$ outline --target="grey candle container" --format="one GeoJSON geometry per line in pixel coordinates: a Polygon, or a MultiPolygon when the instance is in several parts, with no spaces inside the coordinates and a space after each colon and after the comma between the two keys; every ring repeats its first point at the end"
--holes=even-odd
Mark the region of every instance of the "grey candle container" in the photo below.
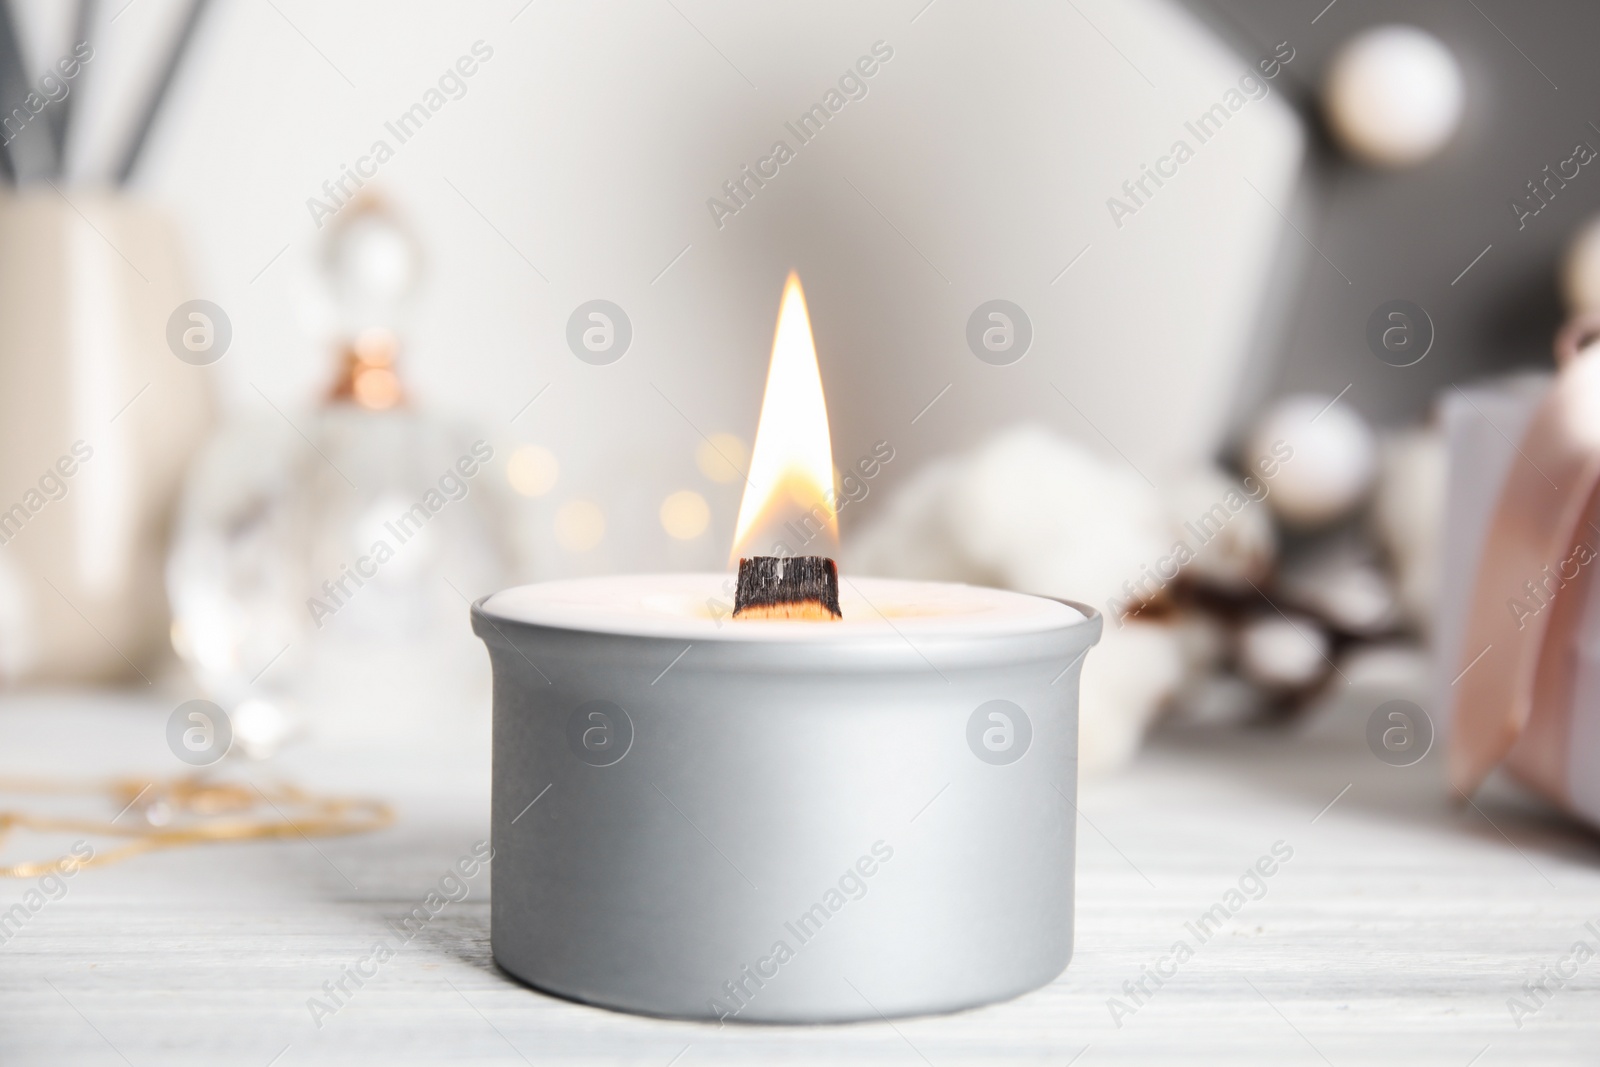
{"type": "Polygon", "coordinates": [[[1054,980],[1072,952],[1078,684],[1083,657],[1101,634],[1100,615],[1079,604],[1072,622],[1028,634],[907,638],[902,634],[819,641],[676,639],[531,624],[486,611],[486,598],[472,606],[473,628],[489,649],[494,677],[491,942],[499,966],[535,988],[586,1003],[656,1016],[776,1023],[820,1023],[946,1012],[1010,998],[1054,980]]]}

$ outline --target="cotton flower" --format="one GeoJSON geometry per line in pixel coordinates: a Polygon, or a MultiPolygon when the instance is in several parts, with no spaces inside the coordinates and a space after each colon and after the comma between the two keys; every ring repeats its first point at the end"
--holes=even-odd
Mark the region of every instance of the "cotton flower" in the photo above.
{"type": "MultiPolygon", "coordinates": [[[[1109,602],[1127,600],[1123,584],[1137,578],[1172,546],[1172,512],[1160,493],[1121,460],[1103,460],[1085,448],[1040,427],[1023,426],[998,435],[968,455],[935,463],[921,470],[888,501],[874,523],[855,538],[845,561],[851,571],[882,576],[988,584],[1088,603],[1103,610],[1109,602]]],[[[1108,617],[1102,641],[1083,662],[1079,718],[1079,767],[1086,775],[1111,769],[1130,759],[1151,720],[1180,683],[1185,661],[1178,636],[1167,625],[1108,617]]]]}

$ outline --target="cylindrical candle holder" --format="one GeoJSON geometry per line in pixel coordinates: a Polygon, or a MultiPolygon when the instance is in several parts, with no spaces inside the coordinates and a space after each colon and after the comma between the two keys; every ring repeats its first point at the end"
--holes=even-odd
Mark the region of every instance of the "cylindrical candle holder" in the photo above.
{"type": "MultiPolygon", "coordinates": [[[[562,616],[561,604],[582,601],[585,581],[513,590],[473,605],[473,628],[489,647],[494,677],[491,941],[499,966],[536,988],[587,1003],[658,1016],[788,1023],[845,1021],[949,1011],[1009,998],[1049,982],[1065,968],[1072,950],[1078,675],[1102,623],[1092,608],[986,590],[995,597],[1035,602],[1027,618],[999,628],[891,614],[881,625],[741,623],[703,618],[633,627],[562,616]],[[521,610],[506,596],[564,586],[535,611],[521,610]]],[[[871,603],[890,601],[919,584],[861,580],[849,584],[871,603]]],[[[701,583],[714,594],[720,577],[638,578],[639,582],[701,583]]]]}

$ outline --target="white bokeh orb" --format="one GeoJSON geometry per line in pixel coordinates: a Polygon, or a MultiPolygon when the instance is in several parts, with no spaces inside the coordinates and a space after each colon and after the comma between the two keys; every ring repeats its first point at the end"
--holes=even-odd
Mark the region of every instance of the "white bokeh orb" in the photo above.
{"type": "Polygon", "coordinates": [[[1436,37],[1414,26],[1391,24],[1365,30],[1342,45],[1329,65],[1323,85],[1323,106],[1333,134],[1344,149],[1359,160],[1378,166],[1396,168],[1416,165],[1438,154],[1459,128],[1464,108],[1465,86],[1462,69],[1452,52],[1436,37]]]}
{"type": "Polygon", "coordinates": [[[1575,234],[1568,245],[1561,266],[1560,278],[1563,295],[1568,311],[1572,313],[1600,311],[1600,215],[1588,220],[1575,234]]]}
{"type": "Polygon", "coordinates": [[[1247,439],[1242,459],[1247,472],[1259,474],[1269,489],[1267,502],[1286,525],[1303,529],[1321,526],[1347,515],[1370,492],[1376,472],[1376,443],[1372,429],[1347,401],[1322,394],[1294,394],[1272,403],[1247,439]]]}

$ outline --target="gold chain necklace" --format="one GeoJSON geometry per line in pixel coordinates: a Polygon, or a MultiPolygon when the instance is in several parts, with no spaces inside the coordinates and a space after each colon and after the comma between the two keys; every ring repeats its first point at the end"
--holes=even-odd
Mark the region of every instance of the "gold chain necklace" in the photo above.
{"type": "Polygon", "coordinates": [[[15,810],[0,810],[0,848],[17,828],[42,832],[67,832],[127,839],[127,843],[83,858],[71,853],[53,859],[0,866],[0,877],[22,878],[113,863],[139,853],[199,844],[288,837],[339,836],[380,830],[393,822],[393,811],[386,803],[372,799],[317,796],[285,782],[265,788],[249,783],[223,782],[192,775],[167,779],[119,778],[96,784],[21,778],[0,778],[0,792],[45,795],[103,795],[119,807],[118,815],[107,821],[37,815],[15,810]],[[118,823],[132,808],[138,812],[139,822],[118,823]],[[253,814],[264,807],[272,810],[274,818],[253,814]]]}

